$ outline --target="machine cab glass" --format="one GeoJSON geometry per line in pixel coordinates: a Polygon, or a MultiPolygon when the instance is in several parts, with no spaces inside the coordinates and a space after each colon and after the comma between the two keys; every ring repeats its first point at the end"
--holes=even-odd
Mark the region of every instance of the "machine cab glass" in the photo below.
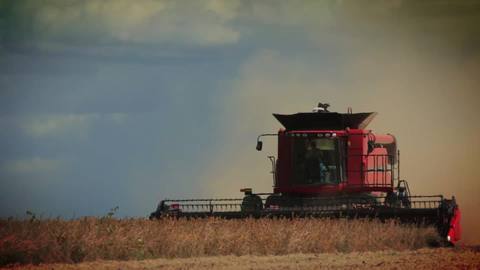
{"type": "Polygon", "coordinates": [[[344,180],[344,157],[343,153],[344,149],[341,138],[333,137],[324,137],[320,138],[316,136],[310,136],[306,137],[295,137],[293,141],[293,179],[292,183],[299,185],[311,185],[334,184],[338,184],[344,180]]]}

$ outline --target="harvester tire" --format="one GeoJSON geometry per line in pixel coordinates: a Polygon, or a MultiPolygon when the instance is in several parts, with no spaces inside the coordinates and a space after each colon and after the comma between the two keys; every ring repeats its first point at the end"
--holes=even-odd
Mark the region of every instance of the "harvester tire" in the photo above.
{"type": "Polygon", "coordinates": [[[247,213],[253,213],[260,212],[263,208],[263,203],[261,197],[257,195],[253,194],[249,195],[246,195],[243,199],[241,207],[241,211],[247,213]]]}
{"type": "Polygon", "coordinates": [[[269,209],[273,207],[278,208],[280,208],[284,206],[284,201],[282,197],[278,195],[271,195],[267,197],[265,204],[265,209],[269,209]]]}

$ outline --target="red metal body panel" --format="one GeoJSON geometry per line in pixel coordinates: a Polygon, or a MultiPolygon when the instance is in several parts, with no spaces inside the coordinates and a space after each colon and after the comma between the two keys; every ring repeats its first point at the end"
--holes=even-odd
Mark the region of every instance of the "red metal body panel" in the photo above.
{"type": "Polygon", "coordinates": [[[355,193],[354,189],[358,189],[362,184],[362,174],[364,170],[364,165],[365,163],[364,156],[367,152],[368,145],[367,144],[368,140],[366,140],[366,132],[363,130],[354,129],[352,130],[348,130],[347,137],[347,144],[348,148],[347,159],[347,175],[349,188],[355,193]]]}
{"type": "Polygon", "coordinates": [[[292,156],[291,151],[292,137],[287,137],[284,130],[280,130],[278,133],[278,154],[276,170],[277,170],[276,175],[276,181],[274,191],[276,193],[284,192],[278,189],[279,187],[285,188],[289,186],[289,177],[291,174],[291,165],[292,161],[291,158],[292,156]]]}
{"type": "Polygon", "coordinates": [[[373,148],[369,154],[369,142],[377,144],[390,144],[395,143],[395,138],[390,135],[374,135],[369,130],[353,129],[347,129],[345,130],[314,130],[288,131],[280,130],[278,134],[278,159],[276,169],[276,173],[277,177],[274,192],[279,193],[294,194],[298,196],[327,196],[340,194],[371,192],[386,192],[393,191],[392,171],[385,171],[386,167],[391,166],[386,148],[373,148]],[[345,139],[347,146],[346,153],[342,154],[346,157],[346,181],[336,184],[299,185],[292,182],[293,173],[292,163],[293,147],[293,141],[296,137],[288,136],[297,133],[314,135],[315,134],[335,134],[334,137],[345,139]]]}
{"type": "Polygon", "coordinates": [[[461,239],[461,223],[460,225],[461,213],[459,207],[455,208],[453,216],[450,221],[450,228],[448,232],[448,241],[454,244],[461,239]]]}
{"type": "Polygon", "coordinates": [[[391,135],[390,134],[384,135],[378,135],[371,133],[370,132],[369,137],[370,141],[372,141],[377,144],[390,144],[395,143],[395,138],[391,135]]]}

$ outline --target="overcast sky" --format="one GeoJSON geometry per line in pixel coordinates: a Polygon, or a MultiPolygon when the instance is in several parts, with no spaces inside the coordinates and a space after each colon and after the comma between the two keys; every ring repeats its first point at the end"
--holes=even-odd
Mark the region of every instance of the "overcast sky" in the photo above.
{"type": "Polygon", "coordinates": [[[402,175],[409,181],[414,193],[456,195],[470,221],[466,226],[471,231],[479,222],[474,210],[478,208],[480,147],[478,142],[480,106],[480,3],[476,1],[257,1],[79,0],[0,0],[0,191],[0,216],[23,216],[28,209],[46,217],[62,216],[67,218],[88,215],[104,215],[111,208],[119,205],[119,216],[147,216],[162,198],[241,196],[238,189],[248,186],[259,192],[271,192],[270,165],[266,156],[275,152],[275,140],[266,139],[264,153],[254,151],[256,136],[263,132],[274,132],[281,127],[270,114],[309,111],[318,101],[331,102],[333,110],[344,111],[350,106],[356,111],[376,111],[380,114],[370,127],[380,132],[396,134],[402,152],[402,175]]]}

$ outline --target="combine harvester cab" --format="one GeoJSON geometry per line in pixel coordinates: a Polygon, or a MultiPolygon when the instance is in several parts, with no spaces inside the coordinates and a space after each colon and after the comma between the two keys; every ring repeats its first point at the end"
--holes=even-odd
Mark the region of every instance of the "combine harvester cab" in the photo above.
{"type": "Polygon", "coordinates": [[[400,178],[400,157],[395,137],[390,134],[375,134],[366,128],[376,114],[372,112],[362,113],[352,113],[350,108],[347,113],[328,112],[329,105],[320,103],[312,112],[287,115],[274,114],[274,117],[285,127],[274,134],[261,134],[257,139],[257,150],[261,151],[263,144],[261,138],[265,136],[274,136],[278,138],[278,157],[268,156],[272,163],[273,185],[273,193],[253,193],[251,188],[243,188],[244,197],[232,199],[200,199],[164,200],[159,203],[157,210],[150,215],[151,219],[168,216],[197,218],[209,216],[227,218],[263,217],[300,217],[361,218],[395,219],[405,222],[436,226],[441,237],[449,244],[455,244],[461,237],[460,212],[454,197],[446,200],[442,195],[420,196],[411,195],[408,183],[400,178]]]}

